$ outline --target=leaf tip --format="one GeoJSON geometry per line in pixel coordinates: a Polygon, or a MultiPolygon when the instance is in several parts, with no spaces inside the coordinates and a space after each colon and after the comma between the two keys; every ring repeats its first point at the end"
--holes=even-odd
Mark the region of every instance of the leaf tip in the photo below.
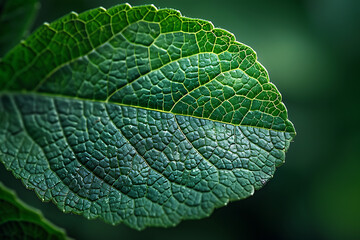
{"type": "Polygon", "coordinates": [[[100,5],[99,10],[106,12],[108,10],[104,7],[101,6],[100,5]]]}
{"type": "Polygon", "coordinates": [[[158,11],[158,8],[153,4],[148,5],[151,6],[153,8],[154,8],[155,11],[158,11]]]}
{"type": "Polygon", "coordinates": [[[70,14],[71,16],[78,17],[78,13],[74,11],[71,11],[70,14]]]}

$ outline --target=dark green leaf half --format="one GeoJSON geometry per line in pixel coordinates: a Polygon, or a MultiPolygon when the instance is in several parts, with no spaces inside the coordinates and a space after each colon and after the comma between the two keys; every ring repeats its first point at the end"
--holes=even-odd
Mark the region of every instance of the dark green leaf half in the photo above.
{"type": "Polygon", "coordinates": [[[19,43],[20,41],[25,35],[29,30],[35,18],[39,5],[38,0],[0,0],[0,57],[2,56],[12,47],[19,43]]]}
{"type": "Polygon", "coordinates": [[[14,193],[8,189],[0,182],[0,239],[50,239],[54,240],[67,239],[67,238],[63,230],[53,225],[45,219],[43,217],[40,212],[36,210],[31,208],[24,203],[18,199],[14,193]]]}
{"type": "Polygon", "coordinates": [[[252,49],[236,41],[234,36],[225,30],[214,28],[210,22],[182,17],[178,11],[167,9],[158,10],[153,6],[131,7],[125,3],[107,10],[99,8],[79,14],[72,13],[50,24],[45,24],[26,40],[11,51],[0,64],[0,125],[0,159],[15,176],[21,178],[27,187],[33,189],[46,201],[52,200],[63,211],[81,214],[90,219],[99,217],[112,224],[123,222],[136,229],[142,229],[148,226],[172,226],[184,219],[202,218],[209,215],[214,208],[224,206],[230,201],[247,198],[264,185],[273,175],[276,168],[284,162],[286,150],[295,134],[294,126],[287,118],[287,111],[275,86],[269,82],[267,71],[256,60],[256,54],[252,49]]]}

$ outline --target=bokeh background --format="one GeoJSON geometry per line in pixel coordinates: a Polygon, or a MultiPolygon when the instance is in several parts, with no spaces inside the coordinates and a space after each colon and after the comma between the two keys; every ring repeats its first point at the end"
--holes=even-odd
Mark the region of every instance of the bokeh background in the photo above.
{"type": "MultiPolygon", "coordinates": [[[[5,185],[16,190],[22,200],[35,207],[41,209],[44,215],[55,224],[65,229],[70,237],[77,239],[159,239],[188,239],[338,239],[360,239],[360,146],[359,115],[360,47],[360,0],[305,0],[301,1],[279,0],[208,0],[204,1],[196,0],[147,0],[127,1],[132,5],[153,4],[159,8],[172,8],[180,10],[184,16],[211,20],[215,26],[231,31],[237,39],[256,50],[260,62],[267,68],[271,80],[278,88],[289,111],[289,117],[296,127],[297,135],[287,154],[286,163],[277,170],[274,178],[251,198],[231,203],[227,206],[216,210],[208,219],[185,221],[173,228],[151,228],[138,232],[123,225],[111,226],[99,220],[90,221],[80,216],[61,213],[52,203],[42,203],[33,192],[25,189],[25,187],[0,165],[0,176],[5,185]]],[[[90,8],[101,6],[107,8],[125,1],[107,0],[42,0],[38,16],[34,25],[34,29],[45,21],[50,22],[72,11],[81,12],[90,8]]]]}

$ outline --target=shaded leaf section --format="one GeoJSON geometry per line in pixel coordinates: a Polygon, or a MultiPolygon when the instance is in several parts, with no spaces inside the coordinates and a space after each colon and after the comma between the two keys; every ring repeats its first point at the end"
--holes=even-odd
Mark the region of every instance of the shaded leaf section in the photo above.
{"type": "Polygon", "coordinates": [[[3,97],[0,106],[6,112],[1,119],[5,127],[0,133],[3,137],[0,142],[4,153],[2,160],[6,166],[30,188],[34,188],[45,201],[53,200],[63,212],[72,212],[84,215],[89,218],[102,217],[106,222],[113,223],[123,222],[132,227],[142,229],[146,226],[166,226],[173,225],[184,219],[202,218],[209,215],[215,207],[223,206],[230,201],[245,198],[253,194],[255,189],[261,188],[274,174],[276,167],[283,163],[286,151],[292,138],[290,133],[274,131],[258,128],[231,125],[208,120],[106,103],[41,96],[8,95],[3,97]],[[16,159],[25,159],[20,162],[16,159]]]}

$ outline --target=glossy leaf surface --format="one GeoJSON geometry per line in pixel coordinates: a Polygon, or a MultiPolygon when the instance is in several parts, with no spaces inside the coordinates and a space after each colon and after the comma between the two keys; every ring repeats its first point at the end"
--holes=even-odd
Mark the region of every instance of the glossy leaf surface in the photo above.
{"type": "Polygon", "coordinates": [[[112,224],[122,222],[136,229],[142,229],[148,226],[173,226],[183,219],[201,218],[209,215],[214,208],[224,206],[230,201],[247,198],[264,185],[273,175],[276,168],[284,162],[286,150],[295,134],[294,126],[287,118],[287,111],[276,88],[269,80],[267,72],[256,60],[256,55],[252,49],[236,41],[233,35],[224,30],[214,28],[210,22],[182,17],[178,11],[167,9],[158,10],[153,6],[131,7],[127,5],[120,5],[107,10],[100,8],[88,11],[81,14],[72,13],[50,24],[45,24],[21,44],[9,52],[0,64],[0,125],[0,159],[15,176],[21,178],[27,187],[35,190],[44,201],[52,200],[64,212],[79,213],[90,219],[99,217],[112,224]]]}

